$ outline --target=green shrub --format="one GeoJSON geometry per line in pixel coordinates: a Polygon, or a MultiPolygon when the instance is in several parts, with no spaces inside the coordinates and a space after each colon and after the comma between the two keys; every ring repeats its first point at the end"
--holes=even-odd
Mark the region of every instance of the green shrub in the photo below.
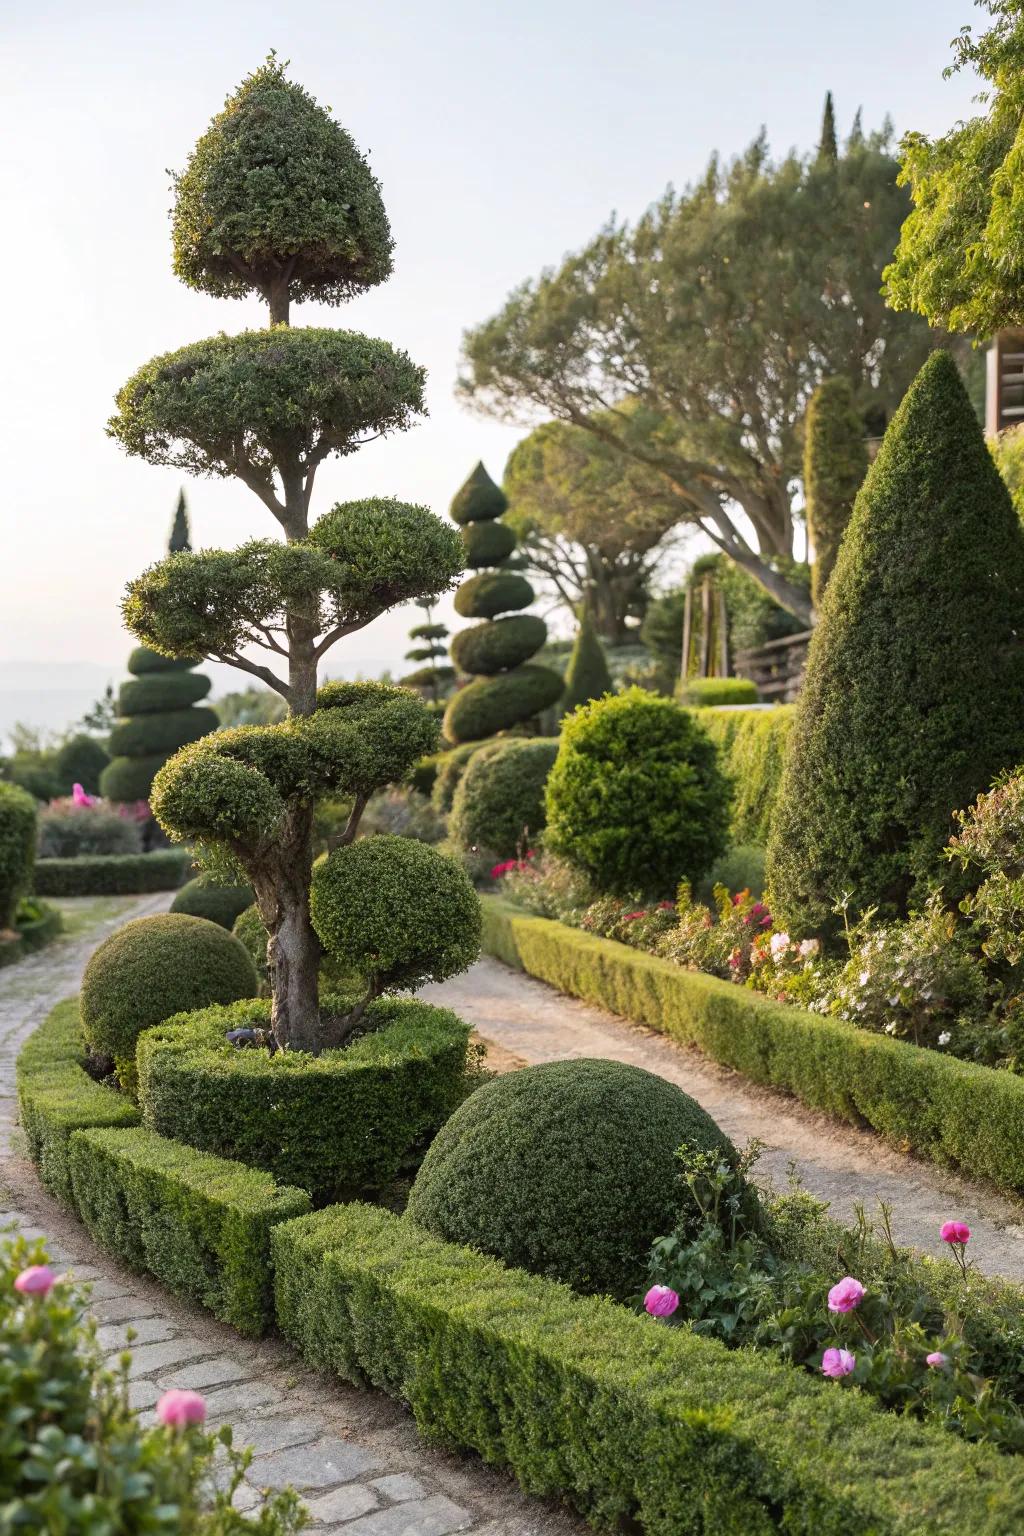
{"type": "Polygon", "coordinates": [[[1024,652],[1018,640],[1024,599],[1024,535],[991,457],[954,361],[942,351],[933,353],[904,398],[858,496],[814,633],[769,846],[768,879],[773,911],[795,935],[837,936],[840,925],[834,909],[841,894],[855,916],[876,905],[882,919],[903,916],[949,876],[944,850],[954,829],[953,814],[989,786],[996,774],[1024,758],[1024,652]]]}
{"type": "Polygon", "coordinates": [[[261,1336],[273,1322],[269,1235],[274,1223],[300,1215],[311,1209],[308,1193],[279,1184],[265,1172],[201,1152],[138,1128],[78,1130],[71,1136],[69,1158],[74,1204],[93,1240],[133,1270],[152,1273],[175,1294],[199,1303],[247,1336],[261,1336]]]}
{"type": "Polygon", "coordinates": [[[70,794],[75,783],[80,783],[86,792],[93,795],[98,794],[101,773],[109,761],[109,754],[95,737],[80,732],[66,740],[57,751],[54,766],[62,793],[70,794]]]}
{"type": "Polygon", "coordinates": [[[269,935],[260,915],[258,906],[254,903],[238,914],[232,926],[232,932],[249,954],[261,980],[266,977],[267,972],[269,935]]]}
{"type": "Polygon", "coordinates": [[[271,1002],[260,1000],[207,1009],[147,1032],[138,1044],[139,1090],[146,1125],[165,1136],[273,1173],[280,1181],[307,1189],[320,1201],[387,1184],[420,1150],[464,1096],[469,1027],[453,1014],[418,1001],[388,999],[371,1004],[367,1014],[368,1031],[343,1050],[326,1051],[317,1057],[293,1051],[271,1055],[260,1049],[238,1050],[224,1040],[228,1029],[269,1026],[271,1002]]]}
{"type": "Polygon", "coordinates": [[[138,757],[119,757],[112,759],[101,775],[101,792],[107,800],[119,803],[130,803],[148,800],[154,777],[167,759],[165,752],[138,757]]]}
{"type": "Polygon", "coordinates": [[[470,761],[477,752],[491,743],[484,741],[470,741],[458,745],[428,761],[433,761],[436,765],[435,775],[431,793],[431,801],[434,808],[443,814],[450,813],[458,785],[470,761]]]}
{"type": "Polygon", "coordinates": [[[529,664],[493,677],[482,677],[458,691],[448,704],[444,721],[445,735],[457,743],[480,739],[516,725],[534,719],[558,700],[562,693],[563,683],[556,673],[544,667],[529,664]]]}
{"type": "Polygon", "coordinates": [[[39,858],[73,858],[82,855],[132,854],[140,851],[139,825],[103,806],[79,807],[67,802],[42,809],[38,817],[37,850],[39,858]]]}
{"type": "Polygon", "coordinates": [[[819,610],[857,494],[869,468],[864,420],[856,408],[854,390],[850,380],[842,376],[825,379],[812,394],[806,411],[804,442],[804,489],[808,529],[815,557],[811,572],[811,590],[815,608],[819,610]]]}
{"type": "Polygon", "coordinates": [[[482,848],[500,860],[514,856],[525,837],[536,838],[545,826],[545,785],[558,751],[558,739],[506,738],[490,744],[471,758],[454,794],[449,830],[454,841],[463,849],[482,848]]]}
{"type": "Polygon", "coordinates": [[[757,689],[752,681],[742,677],[690,678],[683,691],[683,702],[692,707],[736,706],[756,703],[758,698],[757,689]]]}
{"type": "Polygon", "coordinates": [[[490,571],[472,577],[460,585],[454,596],[455,611],[464,618],[492,619],[501,614],[528,607],[534,598],[533,588],[526,578],[514,572],[490,571]]]}
{"type": "Polygon", "coordinates": [[[719,752],[719,764],[732,786],[730,835],[734,843],[767,845],[771,822],[781,785],[787,745],[795,714],[795,705],[783,705],[767,710],[703,711],[699,723],[715,743],[719,752]]]}
{"type": "Polygon", "coordinates": [[[9,782],[23,789],[36,800],[48,802],[61,794],[61,785],[56,770],[54,752],[28,752],[16,752],[6,765],[5,774],[9,782]]]}
{"type": "Polygon", "coordinates": [[[684,878],[697,883],[725,847],[729,808],[728,784],[718,769],[716,748],[690,714],[672,702],[636,688],[585,705],[563,722],[560,750],[547,784],[547,847],[573,862],[604,891],[624,895],[667,895],[684,878]]]}
{"type": "Polygon", "coordinates": [[[95,950],[84,972],[81,995],[82,1024],[86,1039],[94,1051],[121,1063],[133,1060],[138,1034],[180,1012],[256,995],[259,983],[252,961],[241,944],[213,922],[181,914],[162,914],[134,919],[116,931],[95,950]]]}
{"type": "Polygon", "coordinates": [[[733,894],[746,890],[756,899],[760,898],[764,891],[765,849],[757,844],[735,844],[716,860],[697,892],[698,899],[708,905],[713,903],[714,886],[721,885],[733,894]]]}
{"type": "Polygon", "coordinates": [[[565,676],[565,687],[561,702],[563,713],[568,714],[580,706],[612,692],[613,684],[604,650],[595,628],[588,605],[584,605],[565,676]]]}
{"type": "Polygon", "coordinates": [[[451,642],[451,655],[460,671],[467,674],[489,676],[515,668],[525,662],[543,646],[547,635],[547,627],[543,620],[533,614],[515,614],[476,625],[455,634],[451,642]]]}
{"type": "Polygon", "coordinates": [[[508,507],[508,501],[504,493],[487,472],[481,461],[476,466],[453,499],[450,508],[450,514],[454,522],[463,527],[470,524],[477,524],[500,518],[508,507]]]}
{"type": "Polygon", "coordinates": [[[653,1239],[672,1228],[687,1200],[674,1153],[684,1142],[698,1150],[718,1149],[733,1157],[729,1141],[699,1105],[674,1085],[639,1068],[612,1060],[576,1060],[544,1063],[493,1079],[474,1093],[454,1114],[432,1143],[410,1194],[407,1217],[439,1237],[488,1252],[510,1264],[561,1280],[579,1290],[625,1296],[637,1290],[653,1239]]]}
{"type": "Polygon", "coordinates": [[[483,898],[485,951],[564,991],[700,1050],[754,1082],[790,1093],[810,1107],[853,1125],[867,1126],[898,1147],[944,1165],[958,1165],[969,1177],[989,1181],[1008,1193],[1024,1193],[1024,1079],[1012,1073],[970,1063],[862,1029],[842,1019],[822,1016],[704,974],[542,918],[528,917],[495,898],[483,898]]]}
{"type": "Polygon", "coordinates": [[[63,931],[63,918],[58,909],[33,896],[22,898],[14,914],[14,936],[10,938],[5,937],[0,948],[0,966],[11,962],[30,952],[43,947],[63,931]]]}
{"type": "Polygon", "coordinates": [[[510,555],[516,546],[516,535],[512,528],[499,521],[473,522],[462,529],[462,535],[466,564],[471,570],[498,565],[510,555]]]}
{"type": "Polygon", "coordinates": [[[0,931],[11,927],[19,899],[31,888],[35,853],[37,816],[35,802],[28,792],[13,784],[0,782],[0,931]]]}
{"type": "Polygon", "coordinates": [[[994,1449],[957,1443],[946,1432],[889,1414],[858,1392],[845,1391],[782,1363],[634,1316],[607,1299],[577,1297],[550,1281],[507,1269],[493,1259],[441,1242],[381,1209],[349,1204],[278,1226],[272,1235],[277,1319],[283,1332],[313,1367],[380,1388],[410,1405],[420,1431],[430,1439],[473,1449],[494,1465],[511,1467],[528,1493],[567,1496],[598,1530],[642,1529],[649,1536],[765,1536],[781,1530],[815,1536],[923,1536],[924,1532],[1008,1536],[1024,1518],[1024,1475],[994,1449]]]}
{"type": "Polygon", "coordinates": [[[376,995],[386,991],[413,989],[427,981],[440,981],[467,968],[478,957],[480,938],[479,900],[460,864],[418,841],[393,835],[378,835],[336,849],[314,869],[310,895],[310,911],[314,929],[326,952],[367,978],[376,995]]]}
{"type": "Polygon", "coordinates": [[[212,708],[192,707],[138,715],[120,721],[112,730],[109,738],[111,751],[115,756],[142,757],[159,754],[169,754],[219,728],[219,720],[212,708]]]}
{"type": "Polygon", "coordinates": [[[189,671],[199,664],[199,658],[191,659],[164,656],[141,644],[131,651],[127,664],[127,671],[134,676],[140,676],[158,673],[189,671]]]}
{"type": "Polygon", "coordinates": [[[192,853],[185,849],[171,848],[146,854],[89,856],[39,859],[35,865],[33,884],[36,894],[50,897],[117,894],[137,894],[177,889],[192,865],[192,853]]]}
{"type": "Polygon", "coordinates": [[[18,1055],[16,1073],[20,1123],[28,1145],[29,1154],[45,1187],[67,1205],[73,1203],[69,1159],[69,1139],[73,1131],[89,1127],[121,1127],[138,1125],[140,1112],[126,1096],[96,1081],[82,1069],[83,1043],[78,999],[72,998],[58,1005],[26,1041],[18,1055]]]}
{"type": "Polygon", "coordinates": [[[209,677],[189,671],[175,671],[140,677],[122,684],[118,698],[118,713],[123,716],[182,710],[204,698],[210,691],[211,683],[209,677]]]}
{"type": "Polygon", "coordinates": [[[232,932],[236,921],[253,904],[255,897],[252,888],[247,885],[225,884],[204,873],[186,883],[175,895],[169,911],[207,919],[232,932]]]}

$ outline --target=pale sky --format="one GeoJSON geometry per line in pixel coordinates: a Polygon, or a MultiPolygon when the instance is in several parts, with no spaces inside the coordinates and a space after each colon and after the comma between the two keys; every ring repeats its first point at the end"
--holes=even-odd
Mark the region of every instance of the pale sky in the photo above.
{"type": "MultiPolygon", "coordinates": [[[[372,156],[396,237],[395,275],[386,285],[338,310],[300,305],[293,322],[357,328],[400,345],[429,370],[429,417],[413,429],[320,469],[314,512],[337,500],[378,493],[425,503],[441,514],[478,457],[497,478],[521,431],[477,418],[455,402],[453,388],[462,330],[494,313],[511,287],[586,241],[612,211],[634,218],[666,188],[698,177],[712,151],[739,153],[765,123],[775,151],[815,143],[825,89],[833,89],[842,133],[861,104],[867,129],[890,111],[898,128],[940,132],[970,110],[971,80],[942,81],[949,41],[964,23],[984,23],[968,0],[774,0],[675,0],[520,0],[514,7],[469,0],[293,1],[287,6],[255,0],[36,1],[31,7],[9,1],[0,13],[4,87],[0,104],[1,269],[7,330],[6,363],[0,376],[3,481],[0,508],[0,737],[14,717],[57,725],[45,689],[89,690],[103,673],[117,681],[131,642],[121,628],[117,603],[126,581],[162,554],[181,474],[128,459],[103,431],[116,389],[147,358],[207,335],[267,323],[260,304],[213,299],[187,290],[170,272],[168,167],[178,169],[224,99],[272,47],[372,156]]],[[[226,547],[279,530],[253,495],[231,481],[186,481],[196,545],[226,547]]],[[[336,675],[399,668],[413,611],[389,615],[332,651],[327,670],[336,675]]],[[[217,691],[235,683],[219,668],[217,691]]]]}

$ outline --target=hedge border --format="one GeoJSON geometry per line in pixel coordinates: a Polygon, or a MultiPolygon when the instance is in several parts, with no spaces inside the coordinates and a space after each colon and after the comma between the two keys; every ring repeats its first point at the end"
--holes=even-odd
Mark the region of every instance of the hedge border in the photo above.
{"type": "Polygon", "coordinates": [[[47,945],[63,931],[63,919],[59,910],[45,902],[40,902],[44,910],[41,917],[30,922],[16,924],[13,937],[0,939],[0,968],[12,964],[47,945]]]}
{"type": "Polygon", "coordinates": [[[791,1536],[908,1536],[969,1530],[976,1536],[1007,1536],[1024,1522],[1024,1471],[990,1448],[959,1442],[946,1432],[887,1412],[858,1391],[842,1390],[775,1360],[634,1316],[609,1300],[577,1297],[563,1287],[432,1237],[379,1207],[334,1207],[275,1228],[272,1238],[278,1325],[311,1365],[380,1388],[410,1405],[420,1431],[430,1440],[474,1450],[490,1463],[513,1468],[527,1493],[565,1496],[599,1528],[615,1530],[623,1520],[637,1521],[647,1536],[763,1536],[784,1528],[791,1536]]]}
{"type": "Polygon", "coordinates": [[[196,1150],[140,1127],[116,1129],[85,1129],[74,1132],[70,1138],[69,1161],[74,1202],[78,1214],[97,1244],[138,1272],[149,1272],[177,1295],[197,1302],[245,1336],[260,1337],[274,1324],[270,1239],[273,1224],[306,1214],[312,1205],[306,1192],[277,1183],[270,1174],[196,1150]]]}
{"type": "Polygon", "coordinates": [[[178,889],[192,867],[193,855],[189,850],[170,848],[142,854],[85,855],[37,860],[34,869],[33,890],[39,896],[75,896],[139,894],[178,889]]]}
{"type": "Polygon", "coordinates": [[[1024,1191],[1024,1077],[952,1058],[767,998],[756,992],[547,919],[531,916],[499,898],[483,896],[483,948],[493,956],[561,990],[690,1045],[759,1084],[786,1091],[809,1106],[847,1122],[868,1127],[896,1145],[1017,1195],[1024,1191]]]}

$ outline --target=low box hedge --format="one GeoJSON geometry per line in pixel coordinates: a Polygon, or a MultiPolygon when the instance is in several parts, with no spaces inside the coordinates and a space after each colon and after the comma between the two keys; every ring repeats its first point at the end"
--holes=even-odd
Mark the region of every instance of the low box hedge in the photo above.
{"type": "Polygon", "coordinates": [[[566,1496],[600,1529],[640,1528],[649,1536],[762,1536],[781,1530],[811,1536],[904,1536],[969,1531],[974,1536],[1008,1536],[1024,1522],[1024,1472],[1001,1454],[883,1410],[856,1389],[843,1389],[761,1355],[656,1324],[604,1299],[579,1298],[558,1284],[505,1268],[495,1260],[439,1241],[377,1207],[334,1207],[275,1228],[272,1235],[277,1323],[310,1364],[357,1382],[368,1382],[409,1403],[421,1431],[431,1439],[475,1450],[490,1463],[512,1467],[527,1492],[566,1496]]]}
{"type": "Polygon", "coordinates": [[[189,850],[170,848],[143,854],[82,855],[72,857],[39,859],[34,866],[33,889],[37,895],[50,897],[99,895],[142,894],[175,889],[183,883],[192,867],[193,855],[189,850]]]}
{"type": "Polygon", "coordinates": [[[16,919],[15,927],[11,935],[0,938],[0,967],[13,963],[30,953],[45,946],[62,932],[63,920],[60,911],[47,903],[33,901],[32,906],[39,909],[38,915],[25,920],[16,919]]]}
{"type": "Polygon", "coordinates": [[[547,919],[531,916],[501,899],[485,897],[483,947],[488,953],[560,989],[699,1049],[757,1083],[789,1092],[808,1105],[848,1122],[869,1127],[895,1144],[1016,1194],[1024,1190],[1024,1077],[972,1064],[769,999],[761,994],[547,919]]]}
{"type": "Polygon", "coordinates": [[[273,1321],[270,1235],[273,1224],[308,1212],[311,1200],[303,1190],[278,1185],[269,1174],[174,1143],[143,1128],[79,1130],[71,1136],[69,1161],[75,1206],[95,1242],[134,1269],[151,1273],[177,1295],[199,1303],[245,1335],[260,1336],[273,1321]]]}
{"type": "Polygon", "coordinates": [[[366,1018],[373,1029],[344,1049],[316,1057],[296,1051],[270,1055],[262,1049],[238,1049],[225,1041],[226,1031],[242,1027],[270,1027],[270,1001],[253,999],[182,1015],[142,1034],[136,1051],[144,1124],[162,1135],[269,1172],[283,1182],[304,1188],[321,1201],[385,1184],[421,1149],[464,1097],[469,1026],[451,1012],[415,1000],[384,998],[371,1005],[366,1018]]]}
{"type": "Polygon", "coordinates": [[[46,1188],[68,1205],[73,1203],[69,1158],[69,1141],[73,1132],[85,1127],[122,1127],[139,1125],[140,1115],[135,1105],[114,1089],[93,1080],[81,1066],[82,1044],[78,1002],[73,998],[59,1004],[24,1044],[17,1059],[16,1075],[21,1124],[27,1138],[30,1155],[46,1188]]]}

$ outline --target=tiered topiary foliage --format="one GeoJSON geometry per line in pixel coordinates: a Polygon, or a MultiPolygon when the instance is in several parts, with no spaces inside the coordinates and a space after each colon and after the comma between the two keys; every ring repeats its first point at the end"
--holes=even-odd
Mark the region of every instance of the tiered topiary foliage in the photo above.
{"type": "Polygon", "coordinates": [[[119,720],[110,734],[111,759],[99,778],[102,796],[114,802],[148,801],[155,773],[180,748],[218,729],[219,720],[212,708],[196,706],[210,692],[210,678],[193,672],[198,663],[193,658],[169,659],[144,645],[133,649],[127,667],[133,678],[121,686],[118,698],[119,720]]]}
{"type": "Polygon", "coordinates": [[[860,493],[828,587],[811,648],[769,843],[767,873],[773,914],[795,934],[837,936],[842,922],[835,909],[843,899],[854,916],[876,907],[884,919],[904,916],[952,873],[943,851],[955,830],[954,812],[965,807],[1002,771],[1024,760],[1024,534],[994,464],[954,361],[939,351],[925,364],[900,406],[860,493]]]}
{"type": "MultiPolygon", "coordinates": [[[[228,856],[252,884],[266,930],[276,1044],[314,1052],[345,1042],[372,1000],[373,984],[348,1017],[321,1016],[317,990],[322,943],[310,917],[313,814],[318,796],[348,797],[352,807],[342,846],[330,859],[344,861],[373,790],[404,778],[412,764],[438,745],[438,729],[427,704],[408,690],[373,683],[317,685],[317,671],[330,647],[396,605],[446,591],[464,566],[459,534],[423,507],[381,497],[336,505],[311,523],[310,506],[316,473],[325,459],[410,425],[423,410],[424,373],[404,352],[353,331],[289,327],[292,301],[338,304],[388,278],[393,243],[378,183],[348,134],[272,58],[244,82],[203,136],[177,183],[173,225],[175,271],[190,286],[225,298],[257,293],[270,305],[270,327],[193,343],[144,365],[122,389],[108,430],[130,454],[195,473],[240,479],[279,523],[285,542],[258,538],[237,549],[175,553],[130,584],[123,608],[127,624],[148,645],[169,657],[209,656],[248,672],[286,699],[291,716],[280,724],[227,729],[186,747],[159,772],[151,796],[155,815],[173,837],[194,838],[228,856]]],[[[432,914],[438,952],[451,956],[443,914],[421,881],[420,943],[426,949],[432,914]]],[[[319,931],[330,943],[335,926],[325,915],[330,882],[325,876],[319,931]]],[[[439,884],[451,868],[441,855],[430,853],[439,884]]]]}
{"type": "Polygon", "coordinates": [[[505,567],[516,546],[515,532],[500,520],[509,502],[479,462],[451,503],[451,517],[462,529],[466,565],[477,572],[459,587],[454,599],[457,614],[483,621],[454,635],[450,653],[459,671],[477,679],[455,693],[445,713],[444,728],[447,738],[456,743],[479,740],[530,720],[555,703],[563,692],[561,678],[548,668],[528,663],[547,638],[547,625],[537,616],[519,612],[535,600],[533,588],[525,577],[505,567]]]}
{"type": "Polygon", "coordinates": [[[869,467],[863,419],[856,408],[853,388],[847,378],[839,376],[822,381],[810,399],[805,422],[804,483],[808,528],[815,556],[811,571],[811,591],[815,608],[819,610],[857,494],[869,467]]]}
{"type": "Polygon", "coordinates": [[[405,654],[406,659],[420,664],[415,670],[399,680],[403,686],[414,688],[435,707],[440,706],[455,679],[455,668],[439,664],[447,654],[446,641],[450,633],[447,626],[433,621],[432,605],[428,601],[420,604],[425,614],[425,622],[412,626],[408,636],[415,644],[405,654]]]}

